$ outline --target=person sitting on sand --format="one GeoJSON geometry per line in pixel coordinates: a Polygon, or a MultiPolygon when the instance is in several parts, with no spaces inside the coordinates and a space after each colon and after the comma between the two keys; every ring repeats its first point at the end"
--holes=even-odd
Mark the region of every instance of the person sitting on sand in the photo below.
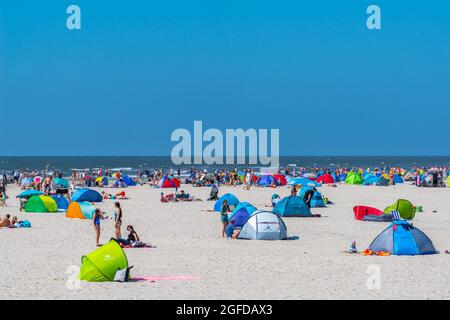
{"type": "Polygon", "coordinates": [[[211,187],[210,195],[208,199],[206,200],[209,201],[214,201],[218,200],[218,192],[219,192],[218,188],[216,184],[212,184],[214,185],[211,187]]]}
{"type": "Polygon", "coordinates": [[[129,232],[127,239],[119,238],[116,240],[122,245],[120,246],[124,246],[141,247],[154,248],[154,246],[141,242],[141,241],[137,233],[132,225],[128,225],[127,227],[127,231],[129,232]]]}
{"type": "Polygon", "coordinates": [[[10,220],[10,216],[8,213],[5,218],[0,218],[0,227],[9,227],[11,224],[10,220]]]}
{"type": "Polygon", "coordinates": [[[233,220],[231,220],[227,225],[225,229],[225,231],[227,239],[237,239],[239,236],[240,232],[240,228],[236,228],[235,225],[235,221],[233,220]]]}

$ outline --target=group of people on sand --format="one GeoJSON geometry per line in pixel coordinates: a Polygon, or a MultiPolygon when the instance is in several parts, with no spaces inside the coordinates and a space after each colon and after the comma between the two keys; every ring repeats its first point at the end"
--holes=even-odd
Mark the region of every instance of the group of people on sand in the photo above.
{"type": "MultiPolygon", "coordinates": [[[[123,221],[123,213],[122,208],[120,202],[115,202],[114,205],[113,219],[114,223],[114,236],[121,246],[126,247],[154,247],[150,245],[142,242],[137,233],[132,225],[127,225],[128,236],[125,238],[122,237],[121,229],[123,221]]],[[[93,223],[95,232],[96,244],[98,246],[103,246],[100,242],[101,228],[101,220],[108,219],[99,208],[96,208],[94,214],[93,219],[93,223]]]]}
{"type": "Polygon", "coordinates": [[[8,214],[5,217],[5,218],[0,217],[0,227],[7,227],[12,228],[16,227],[19,222],[17,217],[16,216],[12,217],[8,214]]]}

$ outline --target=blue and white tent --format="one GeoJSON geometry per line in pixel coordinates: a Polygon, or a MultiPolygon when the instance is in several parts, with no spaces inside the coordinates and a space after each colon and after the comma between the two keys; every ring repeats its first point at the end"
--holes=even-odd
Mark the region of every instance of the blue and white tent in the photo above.
{"type": "Polygon", "coordinates": [[[287,230],[286,226],[284,222],[280,216],[272,212],[266,211],[256,211],[247,221],[241,230],[239,235],[239,239],[262,240],[282,240],[287,238],[287,230]]]}

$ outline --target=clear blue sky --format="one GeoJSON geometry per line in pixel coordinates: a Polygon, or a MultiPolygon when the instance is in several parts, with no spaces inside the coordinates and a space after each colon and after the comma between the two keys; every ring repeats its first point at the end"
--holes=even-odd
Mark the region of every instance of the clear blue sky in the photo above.
{"type": "Polygon", "coordinates": [[[280,128],[280,150],[282,155],[450,155],[450,2],[446,0],[426,1],[335,0],[321,1],[237,1],[233,0],[177,1],[56,0],[38,1],[5,0],[0,2],[0,108],[1,134],[0,155],[169,155],[173,144],[169,136],[175,128],[192,128],[194,120],[202,120],[206,128],[280,128]],[[66,27],[66,7],[71,4],[80,5],[82,12],[82,31],[69,31],[66,27]],[[378,4],[382,11],[382,31],[371,31],[366,28],[366,9],[369,4],[378,4]]]}

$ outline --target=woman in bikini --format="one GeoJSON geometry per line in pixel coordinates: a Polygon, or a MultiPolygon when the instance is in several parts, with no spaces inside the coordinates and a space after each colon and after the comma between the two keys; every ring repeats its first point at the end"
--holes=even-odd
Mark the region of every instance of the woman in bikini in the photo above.
{"type": "Polygon", "coordinates": [[[101,244],[99,242],[101,229],[100,226],[100,220],[105,218],[104,217],[100,210],[101,209],[96,208],[95,211],[93,218],[93,221],[96,234],[96,244],[97,246],[101,246],[101,244]]]}
{"type": "Polygon", "coordinates": [[[115,202],[114,218],[115,226],[115,233],[116,239],[117,239],[121,238],[121,234],[122,216],[122,210],[119,202],[115,202]]]}

